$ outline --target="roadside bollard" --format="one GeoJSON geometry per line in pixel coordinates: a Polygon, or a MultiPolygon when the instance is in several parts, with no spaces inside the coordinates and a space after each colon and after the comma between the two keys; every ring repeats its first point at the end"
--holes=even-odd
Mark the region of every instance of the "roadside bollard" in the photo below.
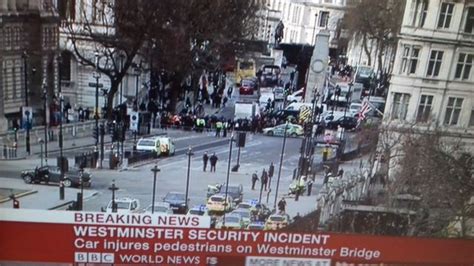
{"type": "Polygon", "coordinates": [[[12,199],[13,207],[15,209],[19,209],[20,207],[20,203],[16,198],[14,194],[12,194],[11,196],[10,194],[10,199],[12,199]]]}

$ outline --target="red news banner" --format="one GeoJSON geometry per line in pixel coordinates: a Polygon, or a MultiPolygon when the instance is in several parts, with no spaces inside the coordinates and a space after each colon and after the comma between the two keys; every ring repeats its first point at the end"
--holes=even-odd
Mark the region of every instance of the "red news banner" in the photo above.
{"type": "Polygon", "coordinates": [[[361,263],[418,263],[425,264],[474,265],[474,240],[447,240],[422,238],[382,237],[316,232],[312,234],[276,231],[226,230],[211,230],[209,217],[172,215],[166,216],[146,214],[116,214],[106,213],[0,209],[0,261],[56,262],[61,263],[92,263],[200,265],[333,265],[338,262],[361,263]]]}

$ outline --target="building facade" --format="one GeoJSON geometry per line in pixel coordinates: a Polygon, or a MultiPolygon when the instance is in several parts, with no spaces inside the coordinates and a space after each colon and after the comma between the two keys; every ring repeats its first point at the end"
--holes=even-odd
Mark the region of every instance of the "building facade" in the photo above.
{"type": "MultiPolygon", "coordinates": [[[[92,32],[100,32],[110,35],[115,34],[115,28],[108,24],[113,23],[114,16],[112,8],[113,6],[113,0],[106,1],[90,0],[57,0],[61,23],[59,38],[59,44],[61,51],[61,81],[65,104],[69,103],[73,109],[84,108],[88,108],[92,111],[95,107],[95,86],[93,86],[97,81],[94,67],[84,65],[81,61],[77,53],[73,44],[72,38],[76,39],[76,47],[81,55],[93,62],[96,52],[101,59],[99,59],[99,66],[104,67],[105,58],[100,51],[103,47],[93,41],[88,33],[82,35],[77,31],[72,31],[70,27],[77,29],[87,26],[92,26],[92,32]]],[[[137,89],[139,99],[143,99],[147,97],[148,93],[147,88],[150,79],[149,72],[145,72],[145,60],[139,57],[137,63],[143,61],[141,70],[131,67],[128,72],[123,78],[121,87],[115,95],[113,105],[117,107],[120,103],[131,102],[135,99],[137,89]]],[[[105,94],[110,88],[110,79],[106,76],[102,74],[98,80],[102,87],[99,96],[99,113],[101,108],[105,106],[106,99],[105,94]]],[[[119,66],[124,59],[118,57],[116,61],[119,66]]]]}
{"type": "Polygon", "coordinates": [[[406,6],[389,93],[385,110],[385,120],[390,122],[437,126],[462,138],[472,144],[474,140],[474,78],[472,72],[472,67],[474,56],[474,1],[465,0],[461,1],[431,0],[409,0],[406,6]]]}
{"type": "Polygon", "coordinates": [[[268,0],[267,3],[272,10],[278,10],[280,13],[280,19],[285,25],[283,43],[306,44],[311,45],[315,45],[316,34],[323,30],[328,31],[330,35],[330,54],[334,55],[337,53],[344,53],[345,47],[344,42],[340,40],[345,38],[341,26],[347,4],[347,0],[268,0]]]}
{"type": "Polygon", "coordinates": [[[58,33],[59,19],[52,0],[29,1],[25,0],[1,0],[0,5],[0,132],[20,124],[20,107],[28,105],[33,108],[33,124],[42,124],[46,120],[43,95],[45,90],[49,103],[57,92],[58,85],[57,78],[58,33]]]}

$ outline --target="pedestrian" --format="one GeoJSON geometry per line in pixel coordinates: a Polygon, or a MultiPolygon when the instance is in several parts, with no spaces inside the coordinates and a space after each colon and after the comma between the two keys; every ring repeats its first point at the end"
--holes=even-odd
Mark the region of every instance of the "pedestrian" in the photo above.
{"type": "Polygon", "coordinates": [[[257,171],[255,171],[252,175],[252,181],[251,179],[252,183],[252,190],[255,190],[255,185],[258,180],[259,180],[258,178],[257,171]]]}
{"type": "Polygon", "coordinates": [[[216,126],[216,137],[220,137],[220,132],[223,126],[222,122],[221,121],[217,121],[216,126]]]}
{"type": "Polygon", "coordinates": [[[228,124],[227,122],[223,122],[223,130],[222,128],[223,132],[223,137],[226,138],[227,136],[228,124]]]}
{"type": "Polygon", "coordinates": [[[231,98],[233,90],[233,87],[231,86],[230,85],[227,91],[228,98],[231,98]]]}
{"type": "Polygon", "coordinates": [[[214,152],[213,155],[209,158],[211,166],[210,170],[211,172],[215,172],[216,170],[216,164],[218,160],[218,158],[214,152]]]}
{"type": "Polygon", "coordinates": [[[344,170],[341,168],[338,172],[338,177],[342,179],[344,174],[344,170]]]}
{"type": "Polygon", "coordinates": [[[265,169],[263,169],[261,177],[262,187],[264,187],[264,190],[267,191],[268,177],[268,175],[265,169]]]}
{"type": "Polygon", "coordinates": [[[272,161],[269,167],[268,176],[270,180],[273,176],[274,174],[274,165],[272,161]]]}
{"type": "Polygon", "coordinates": [[[312,187],[313,183],[313,181],[310,177],[307,182],[307,196],[311,196],[312,187]]]}
{"type": "Polygon", "coordinates": [[[300,220],[301,218],[300,214],[298,211],[295,217],[294,215],[293,222],[296,222],[300,220]]]}
{"type": "Polygon", "coordinates": [[[209,159],[208,154],[206,151],[203,156],[203,171],[206,172],[207,164],[209,159]]]}
{"type": "Polygon", "coordinates": [[[278,206],[279,210],[281,213],[285,213],[286,205],[287,204],[284,198],[283,198],[279,201],[278,206]]]}

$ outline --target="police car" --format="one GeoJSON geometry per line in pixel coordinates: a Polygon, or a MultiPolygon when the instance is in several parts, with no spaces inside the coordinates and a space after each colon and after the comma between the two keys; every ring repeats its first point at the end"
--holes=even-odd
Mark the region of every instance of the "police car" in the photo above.
{"type": "Polygon", "coordinates": [[[227,212],[233,209],[233,201],[232,197],[228,195],[227,197],[223,194],[217,194],[212,196],[211,196],[208,201],[206,206],[207,206],[209,212],[215,213],[218,212],[227,212]]]}
{"type": "Polygon", "coordinates": [[[265,224],[264,230],[276,230],[281,229],[287,227],[290,222],[290,218],[289,215],[285,214],[274,214],[270,216],[269,216],[265,223],[265,224]]]}
{"type": "Polygon", "coordinates": [[[265,223],[261,221],[254,221],[256,222],[252,222],[245,228],[248,230],[264,230],[265,226],[265,223]]]}
{"type": "Polygon", "coordinates": [[[203,204],[199,205],[197,205],[193,207],[188,211],[187,215],[202,216],[208,216],[208,208],[203,204]]]}

